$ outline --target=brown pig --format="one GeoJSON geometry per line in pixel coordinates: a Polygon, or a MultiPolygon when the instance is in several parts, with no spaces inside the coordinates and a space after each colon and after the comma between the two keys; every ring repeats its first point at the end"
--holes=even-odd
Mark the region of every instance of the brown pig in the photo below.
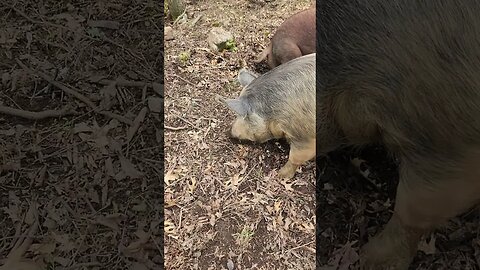
{"type": "Polygon", "coordinates": [[[322,0],[317,3],[318,15],[317,41],[321,52],[317,52],[317,149],[320,155],[345,144],[362,145],[381,142],[400,162],[398,183],[393,215],[383,230],[362,247],[360,258],[362,269],[373,270],[407,270],[417,251],[418,243],[422,236],[449,219],[477,205],[480,199],[480,1],[441,0],[429,1],[407,0],[390,1],[380,0],[322,0]]]}
{"type": "Polygon", "coordinates": [[[276,31],[270,43],[262,52],[254,62],[258,63],[266,59],[270,68],[273,68],[288,61],[298,57],[316,52],[315,33],[316,26],[315,11],[315,5],[313,5],[309,8],[297,13],[290,17],[281,24],[276,31]]]}
{"type": "Polygon", "coordinates": [[[243,140],[247,140],[261,143],[273,139],[286,138],[290,145],[289,161],[279,170],[279,176],[283,178],[292,178],[297,168],[305,162],[315,158],[315,54],[310,54],[292,60],[271,70],[260,76],[244,69],[240,71],[238,78],[240,82],[244,87],[238,98],[226,100],[218,96],[238,116],[231,128],[230,133],[232,137],[243,140]]]}

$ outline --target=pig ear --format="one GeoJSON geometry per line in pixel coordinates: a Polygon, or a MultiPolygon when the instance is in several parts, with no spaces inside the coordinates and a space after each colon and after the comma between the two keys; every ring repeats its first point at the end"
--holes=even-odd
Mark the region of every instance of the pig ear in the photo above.
{"type": "Polygon", "coordinates": [[[226,105],[238,115],[243,117],[247,116],[248,112],[248,108],[246,104],[242,101],[237,99],[228,99],[226,100],[225,101],[226,105]]]}
{"type": "Polygon", "coordinates": [[[247,70],[248,69],[243,68],[239,71],[238,80],[243,87],[249,85],[252,81],[258,77],[258,74],[255,73],[247,70]]]}

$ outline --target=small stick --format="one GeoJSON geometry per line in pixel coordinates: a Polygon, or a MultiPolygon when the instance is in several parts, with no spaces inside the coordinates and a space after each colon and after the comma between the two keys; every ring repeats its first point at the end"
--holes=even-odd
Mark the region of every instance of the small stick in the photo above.
{"type": "Polygon", "coordinates": [[[98,111],[98,109],[93,102],[83,95],[79,93],[79,92],[64,85],[54,80],[49,76],[39,71],[28,67],[22,62],[18,59],[16,59],[16,61],[22,68],[31,73],[35,74],[39,76],[43,79],[48,82],[65,92],[75,97],[86,104],[88,106],[96,111],[98,111]]]}
{"type": "Polygon", "coordinates": [[[162,84],[154,82],[150,83],[149,82],[137,81],[132,81],[123,79],[111,80],[105,79],[101,79],[97,81],[95,81],[89,80],[94,83],[98,83],[104,85],[109,85],[113,83],[114,83],[118,86],[135,87],[142,87],[146,86],[151,87],[158,86],[162,87],[162,84]]]}
{"type": "Polygon", "coordinates": [[[48,110],[37,112],[22,110],[9,107],[0,105],[0,113],[19,117],[28,119],[37,120],[53,117],[58,117],[71,114],[77,114],[77,112],[73,110],[69,107],[64,108],[60,110],[48,110]]]}
{"type": "Polygon", "coordinates": [[[71,95],[75,97],[86,104],[88,107],[92,108],[95,112],[111,118],[116,119],[131,126],[134,122],[123,116],[110,112],[106,111],[102,111],[89,99],[85,96],[81,94],[76,90],[68,87],[59,82],[55,81],[49,76],[37,70],[29,68],[18,59],[15,60],[22,68],[31,73],[39,76],[46,81],[50,83],[60,89],[66,93],[71,95]]]}
{"type": "Polygon", "coordinates": [[[195,87],[196,85],[180,76],[176,74],[174,74],[172,75],[180,79],[186,83],[191,85],[195,87]]]}
{"type": "Polygon", "coordinates": [[[173,127],[165,125],[164,125],[164,128],[168,130],[176,131],[185,129],[188,127],[186,126],[177,127],[173,127]]]}

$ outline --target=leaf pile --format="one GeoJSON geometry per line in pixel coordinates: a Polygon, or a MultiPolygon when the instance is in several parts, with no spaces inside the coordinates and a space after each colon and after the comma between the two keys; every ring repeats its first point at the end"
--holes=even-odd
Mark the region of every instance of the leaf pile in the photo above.
{"type": "Polygon", "coordinates": [[[77,1],[71,4],[63,1],[20,1],[0,2],[1,17],[0,24],[0,73],[1,77],[0,92],[0,231],[0,269],[158,269],[162,259],[162,204],[160,181],[163,171],[162,136],[163,116],[163,62],[161,26],[163,6],[146,1],[139,1],[135,6],[128,1],[89,2],[77,1]]]}

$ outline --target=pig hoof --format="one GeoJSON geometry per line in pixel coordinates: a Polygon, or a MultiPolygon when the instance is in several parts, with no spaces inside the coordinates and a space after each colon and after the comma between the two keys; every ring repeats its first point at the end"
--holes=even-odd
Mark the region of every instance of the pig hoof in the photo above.
{"type": "Polygon", "coordinates": [[[407,251],[404,246],[398,246],[386,245],[383,243],[381,238],[374,238],[362,248],[361,257],[360,259],[361,263],[361,270],[408,270],[411,261],[411,257],[407,251]]]}
{"type": "Polygon", "coordinates": [[[279,170],[278,175],[280,178],[287,179],[292,179],[294,177],[296,169],[294,168],[293,168],[287,164],[287,165],[284,166],[279,170]]]}

